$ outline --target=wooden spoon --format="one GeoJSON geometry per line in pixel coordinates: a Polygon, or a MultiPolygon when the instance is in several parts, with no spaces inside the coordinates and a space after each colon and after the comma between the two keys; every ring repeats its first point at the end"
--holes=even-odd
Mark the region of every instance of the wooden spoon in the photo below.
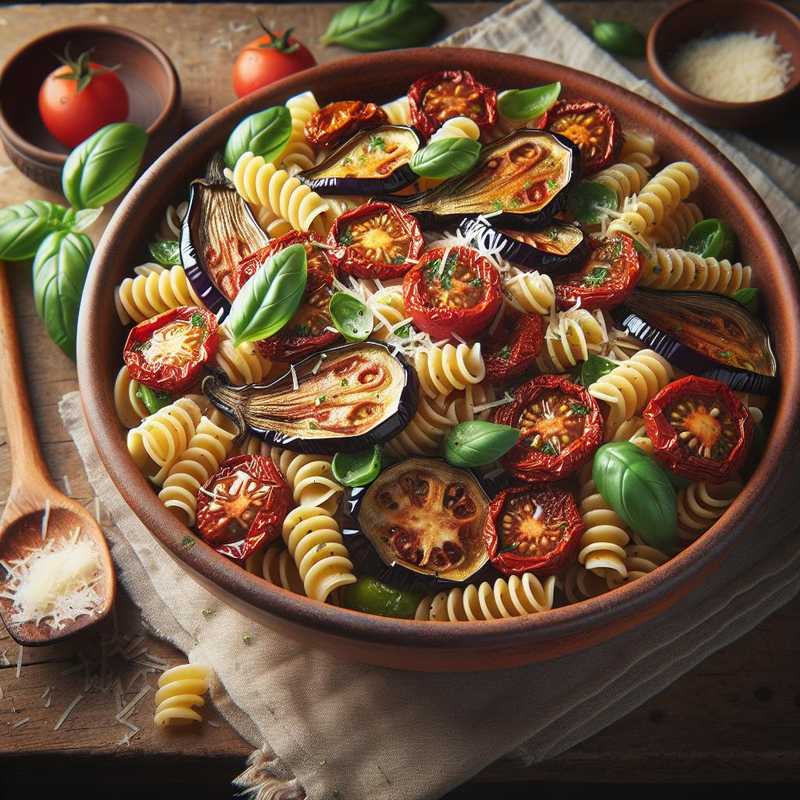
{"type": "MultiPolygon", "coordinates": [[[[14,623],[10,621],[12,604],[10,599],[0,597],[0,617],[12,637],[21,645],[28,646],[50,644],[95,624],[108,614],[115,598],[116,584],[114,569],[104,536],[94,517],[79,503],[61,493],[51,481],[39,447],[26,389],[14,319],[14,311],[4,264],[0,262],[0,391],[4,410],[12,471],[10,492],[0,523],[0,560],[6,561],[22,557],[43,544],[41,532],[43,518],[48,501],[50,510],[46,535],[48,540],[62,540],[80,529],[80,535],[91,538],[97,552],[102,577],[96,586],[101,599],[92,613],[80,616],[56,631],[45,620],[36,625],[32,622],[14,623]]],[[[0,568],[0,591],[7,574],[0,568]]]]}

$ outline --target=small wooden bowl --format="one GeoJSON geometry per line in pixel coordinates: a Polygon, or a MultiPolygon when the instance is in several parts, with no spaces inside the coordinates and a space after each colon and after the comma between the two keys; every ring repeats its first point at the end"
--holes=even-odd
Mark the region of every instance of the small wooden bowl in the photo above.
{"type": "Polygon", "coordinates": [[[647,43],[647,61],[654,80],[660,89],[677,104],[700,120],[712,126],[732,128],[747,128],[760,127],[774,122],[797,105],[800,93],[800,20],[792,13],[768,0],[684,0],[666,11],[655,23],[649,33],[647,43]],[[751,102],[727,102],[710,99],[689,91],[672,77],[669,70],[669,64],[677,50],[687,42],[712,32],[717,33],[750,31],[763,35],[774,34],[781,48],[791,55],[794,68],[789,83],[784,92],[768,99],[751,102]]]}
{"type": "Polygon", "coordinates": [[[49,189],[60,190],[62,169],[69,150],[50,135],[39,116],[37,100],[39,89],[46,76],[60,64],[55,54],[62,55],[68,42],[74,56],[93,48],[93,60],[111,66],[119,64],[118,75],[127,89],[130,103],[129,121],[145,127],[151,137],[144,163],[149,163],[174,141],[179,131],[181,90],[178,76],[172,63],[165,53],[151,41],[135,32],[116,27],[98,24],[73,26],[57,29],[32,40],[11,56],[0,74],[0,135],[9,158],[20,171],[32,180],[49,189]]]}

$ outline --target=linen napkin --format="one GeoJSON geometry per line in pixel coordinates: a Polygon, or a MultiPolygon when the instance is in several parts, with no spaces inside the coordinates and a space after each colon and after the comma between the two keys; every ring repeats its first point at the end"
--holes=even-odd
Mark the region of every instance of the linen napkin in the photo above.
{"type": "MultiPolygon", "coordinates": [[[[800,591],[800,541],[795,531],[763,524],[746,510],[744,522],[756,535],[735,547],[703,585],[650,623],[591,650],[523,668],[488,673],[416,674],[341,662],[322,651],[298,646],[221,604],[167,556],[113,487],[96,453],[74,392],[64,397],[59,410],[82,457],[90,483],[112,521],[107,530],[119,576],[152,631],[184,651],[191,660],[212,665],[219,681],[212,696],[221,713],[257,750],[239,782],[265,800],[433,800],[506,753],[528,763],[557,755],[628,713],[714,652],[748,631],[800,591]]],[[[636,78],[544,2],[529,0],[513,3],[446,43],[528,54],[594,72],[676,110],[647,83],[636,78]]],[[[784,229],[796,253],[800,251],[800,221],[792,199],[800,198],[800,169],[736,134],[723,139],[695,125],[736,163],[761,194],[784,229]]],[[[797,474],[799,455],[785,465],[786,474],[797,474]]],[[[790,503],[789,491],[774,504],[777,513],[790,503]]]]}

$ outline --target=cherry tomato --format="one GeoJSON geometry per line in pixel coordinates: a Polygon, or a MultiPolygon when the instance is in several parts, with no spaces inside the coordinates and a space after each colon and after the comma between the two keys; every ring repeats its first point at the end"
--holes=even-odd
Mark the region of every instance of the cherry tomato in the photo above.
{"type": "Polygon", "coordinates": [[[490,504],[484,532],[484,536],[492,565],[505,575],[531,572],[540,576],[547,576],[561,571],[574,556],[585,528],[574,499],[570,493],[547,486],[541,487],[528,485],[508,488],[500,492],[490,504]]]}
{"type": "Polygon", "coordinates": [[[356,100],[334,102],[322,107],[310,117],[304,128],[305,136],[311,143],[324,148],[337,144],[360,130],[370,129],[387,123],[389,118],[380,106],[356,100]]]}
{"type": "Polygon", "coordinates": [[[495,124],[497,117],[497,100],[495,90],[477,81],[469,71],[444,71],[425,76],[413,83],[408,92],[408,97],[412,123],[425,137],[429,137],[448,119],[459,116],[469,117],[482,129],[489,129],[495,124]]]}
{"type": "Polygon", "coordinates": [[[544,322],[540,315],[523,313],[507,306],[495,329],[484,342],[483,354],[487,378],[493,382],[503,382],[515,376],[519,375],[534,364],[544,342],[544,322]]]}
{"type": "Polygon", "coordinates": [[[556,298],[559,308],[564,309],[571,308],[579,299],[582,308],[589,310],[610,308],[622,303],[636,287],[641,271],[641,262],[632,238],[624,234],[619,234],[600,241],[590,239],[590,246],[595,246],[581,271],[554,278],[556,298]]]}
{"type": "Polygon", "coordinates": [[[341,272],[361,278],[389,279],[403,276],[417,261],[424,246],[424,239],[418,223],[415,218],[394,205],[384,202],[375,202],[365,204],[338,217],[329,234],[328,243],[335,248],[330,254],[333,261],[341,272]]]}
{"type": "Polygon", "coordinates": [[[576,144],[580,150],[583,174],[588,175],[599,171],[612,162],[622,145],[621,129],[617,117],[608,106],[597,102],[585,100],[558,100],[548,112],[548,130],[561,134],[576,144]]]}
{"type": "Polygon", "coordinates": [[[215,354],[219,340],[217,318],[208,309],[192,306],[182,306],[169,310],[138,324],[130,331],[124,348],[123,357],[131,378],[157,391],[176,393],[189,388],[197,379],[202,368],[215,354]]]}
{"type": "Polygon", "coordinates": [[[232,74],[234,92],[239,98],[290,75],[316,65],[315,57],[300,41],[291,36],[292,28],[287,29],[283,34],[275,34],[260,23],[266,33],[250,42],[240,51],[234,63],[232,74]]]}
{"type": "Polygon", "coordinates": [[[68,148],[73,148],[101,128],[112,123],[126,121],[129,111],[128,91],[113,69],[88,60],[92,51],[83,52],[77,59],[71,59],[68,50],[62,59],[63,65],[49,74],[42,84],[38,96],[39,113],[46,128],[56,139],[68,148]]]}
{"type": "Polygon", "coordinates": [[[438,248],[427,251],[418,262],[404,277],[403,289],[406,312],[412,317],[414,327],[438,339],[449,338],[454,334],[467,339],[488,328],[503,302],[503,297],[499,275],[495,267],[475,250],[468,247],[454,247],[446,250],[438,248]]]}
{"type": "Polygon", "coordinates": [[[519,479],[530,482],[547,482],[559,480],[568,476],[589,460],[602,441],[603,431],[603,420],[598,403],[585,388],[571,382],[567,377],[558,375],[541,375],[517,387],[512,402],[496,408],[493,421],[518,428],[522,432],[518,443],[500,460],[506,470],[519,479]]]}
{"type": "Polygon", "coordinates": [[[721,483],[730,479],[742,465],[753,438],[753,420],[748,410],[725,384],[714,380],[690,375],[669,384],[652,399],[643,412],[646,430],[653,444],[655,458],[673,473],[694,480],[721,483]]]}
{"type": "Polygon", "coordinates": [[[199,491],[197,496],[196,527],[201,538],[222,554],[239,561],[244,560],[261,546],[274,540],[280,533],[282,524],[292,501],[291,491],[274,463],[266,456],[244,454],[226,459],[199,491]]]}

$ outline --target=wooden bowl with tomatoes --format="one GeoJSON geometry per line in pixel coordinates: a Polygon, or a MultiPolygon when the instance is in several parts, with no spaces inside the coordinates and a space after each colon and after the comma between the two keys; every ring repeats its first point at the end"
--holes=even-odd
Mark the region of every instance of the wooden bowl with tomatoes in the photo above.
{"type": "Polygon", "coordinates": [[[83,405],[99,454],[120,493],[165,550],[211,592],[247,616],[303,642],[352,660],[421,671],[491,670],[555,658],[608,641],[637,626],[653,623],[657,615],[698,590],[733,548],[743,548],[760,527],[788,525],[800,485],[800,359],[800,295],[796,263],[786,239],[760,197],[736,168],[700,135],[660,107],[605,80],[555,64],[514,55],[470,49],[429,48],[364,56],[317,67],[280,81],[218,112],[180,139],[138,181],[114,215],[99,246],[84,292],[78,335],[78,371],[83,405]],[[116,418],[113,389],[125,332],[115,312],[112,292],[133,266],[144,260],[151,232],[157,228],[165,207],[184,198],[190,181],[203,173],[210,156],[223,148],[230,132],[244,117],[311,89],[321,104],[348,98],[384,103],[399,96],[419,77],[446,69],[467,69],[479,80],[498,88],[523,87],[561,81],[566,99],[591,98],[614,109],[623,124],[652,133],[666,163],[687,159],[697,166],[702,177],[698,200],[710,215],[738,220],[742,261],[758,264],[758,283],[781,371],[782,388],[764,455],[743,490],[717,524],[664,565],[646,575],[598,597],[542,613],[494,621],[438,623],[374,616],[312,600],[270,584],[240,567],[197,538],[163,506],[127,451],[124,431],[116,418]]]}
{"type": "Polygon", "coordinates": [[[151,161],[174,141],[179,131],[181,108],[181,89],[177,72],[167,55],[150,40],[132,31],[112,26],[99,24],[66,27],[49,32],[26,44],[10,57],[0,73],[0,136],[11,161],[23,174],[46,188],[60,190],[62,168],[70,150],[98,129],[113,122],[129,121],[146,129],[150,138],[145,160],[151,161]]]}

